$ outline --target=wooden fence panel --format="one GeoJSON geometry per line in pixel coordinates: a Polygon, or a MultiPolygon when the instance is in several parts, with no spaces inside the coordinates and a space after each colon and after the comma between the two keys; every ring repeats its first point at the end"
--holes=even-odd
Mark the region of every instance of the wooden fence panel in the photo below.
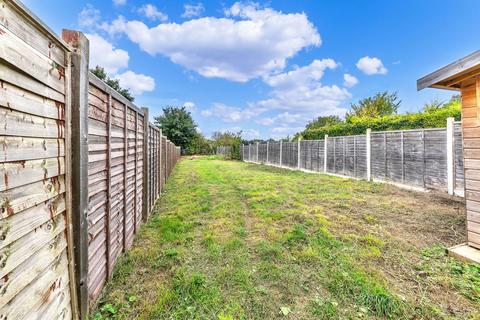
{"type": "MultiPolygon", "coordinates": [[[[369,166],[374,180],[392,182],[400,184],[423,188],[428,188],[446,191],[448,182],[447,132],[445,128],[432,128],[397,131],[372,132],[370,136],[371,154],[371,164],[367,163],[367,140],[370,135],[364,135],[337,137],[327,137],[327,140],[303,140],[299,142],[268,142],[268,161],[266,155],[267,143],[244,145],[240,147],[242,159],[246,161],[259,162],[269,164],[310,171],[324,171],[349,177],[366,178],[369,166]],[[324,164],[325,158],[327,162],[326,168],[324,164]],[[325,142],[327,148],[325,157],[325,142]]],[[[454,169],[454,193],[463,197],[464,181],[463,154],[461,123],[454,123],[452,161],[451,165],[454,169]]]]}
{"type": "Polygon", "coordinates": [[[134,235],[153,205],[179,157],[179,149],[162,137],[160,131],[148,123],[147,110],[141,110],[93,75],[88,73],[88,39],[78,31],[64,30],[62,41],[18,1],[0,0],[0,142],[3,146],[0,153],[0,237],[0,319],[40,318],[45,319],[87,318],[89,305],[94,303],[112,272],[118,257],[132,245],[134,235]],[[148,200],[148,211],[142,209],[148,200]]]}
{"type": "Polygon", "coordinates": [[[68,318],[76,314],[72,256],[73,249],[71,227],[70,147],[65,145],[69,138],[70,109],[70,93],[67,88],[70,77],[70,52],[61,40],[34,17],[30,17],[26,9],[15,1],[0,1],[0,142],[3,146],[0,152],[0,173],[2,177],[0,187],[0,319],[37,318],[41,319],[68,318]]]}
{"type": "Polygon", "coordinates": [[[454,173],[455,181],[454,186],[455,194],[464,195],[464,165],[463,150],[462,133],[461,122],[455,122],[454,127],[454,173]]]}

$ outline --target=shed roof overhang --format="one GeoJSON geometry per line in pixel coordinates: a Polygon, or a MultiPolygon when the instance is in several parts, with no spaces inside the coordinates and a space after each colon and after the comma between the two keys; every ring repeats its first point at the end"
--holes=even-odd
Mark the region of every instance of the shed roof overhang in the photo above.
{"type": "Polygon", "coordinates": [[[474,77],[480,74],[480,50],[477,51],[438,70],[417,80],[417,90],[421,90],[428,87],[433,88],[437,88],[453,90],[459,90],[463,81],[474,77]]]}

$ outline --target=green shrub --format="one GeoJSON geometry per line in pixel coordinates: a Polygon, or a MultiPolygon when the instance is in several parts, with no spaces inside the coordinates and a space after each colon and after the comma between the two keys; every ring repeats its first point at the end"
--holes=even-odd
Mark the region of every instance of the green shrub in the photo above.
{"type": "Polygon", "coordinates": [[[300,136],[304,139],[310,140],[319,139],[323,139],[325,135],[334,136],[343,136],[364,134],[369,127],[373,131],[400,130],[423,128],[440,128],[445,127],[447,118],[452,117],[457,121],[461,119],[461,109],[459,101],[454,101],[442,108],[429,111],[396,115],[392,115],[374,118],[366,117],[350,117],[347,121],[333,125],[312,129],[308,129],[296,135],[296,139],[300,136]]]}

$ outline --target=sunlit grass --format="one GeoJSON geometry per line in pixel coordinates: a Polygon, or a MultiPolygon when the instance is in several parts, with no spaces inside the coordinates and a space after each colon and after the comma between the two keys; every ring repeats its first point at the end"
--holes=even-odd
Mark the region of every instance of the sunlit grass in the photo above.
{"type": "Polygon", "coordinates": [[[436,319],[474,316],[480,295],[479,289],[480,268],[446,258],[443,244],[421,248],[409,243],[409,236],[397,238],[392,234],[398,226],[387,224],[386,213],[407,215],[412,210],[449,210],[429,207],[428,199],[412,199],[415,195],[388,186],[237,162],[211,157],[180,161],[153,215],[137,236],[133,248],[120,259],[111,280],[93,313],[93,319],[282,319],[357,319],[361,318],[420,319],[436,319]],[[442,300],[436,300],[436,291],[428,292],[440,286],[458,305],[454,314],[442,300]],[[383,271],[401,262],[401,258],[402,268],[383,271]],[[420,278],[413,275],[426,273],[428,277],[420,278]],[[419,283],[417,288],[412,288],[411,283],[419,283]],[[417,292],[424,289],[420,300],[417,292]]]}

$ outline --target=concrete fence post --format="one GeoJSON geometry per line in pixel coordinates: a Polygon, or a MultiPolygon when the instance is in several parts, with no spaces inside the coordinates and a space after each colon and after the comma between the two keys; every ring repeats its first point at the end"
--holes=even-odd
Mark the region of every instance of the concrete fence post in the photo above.
{"type": "Polygon", "coordinates": [[[283,147],[282,145],[283,143],[281,139],[280,141],[280,158],[279,163],[281,168],[282,164],[282,153],[283,149],[282,151],[283,147]]]}
{"type": "Polygon", "coordinates": [[[300,170],[301,168],[301,139],[300,137],[298,141],[297,152],[297,169],[300,170]]]}
{"type": "Polygon", "coordinates": [[[328,142],[327,144],[328,139],[328,135],[325,135],[324,138],[324,172],[327,172],[327,168],[328,152],[328,142]]]}
{"type": "Polygon", "coordinates": [[[269,141],[267,141],[267,145],[266,156],[266,162],[268,165],[269,161],[269,141]]]}
{"type": "Polygon", "coordinates": [[[143,178],[143,183],[142,218],[144,222],[148,219],[149,208],[150,198],[150,175],[148,174],[150,169],[149,164],[150,163],[149,158],[149,146],[150,148],[149,133],[150,130],[149,125],[149,112],[148,108],[142,108],[143,112],[143,121],[144,119],[143,128],[144,132],[143,133],[143,178]]]}
{"type": "Polygon", "coordinates": [[[366,134],[366,157],[367,177],[367,181],[371,181],[372,180],[371,173],[371,129],[367,129],[366,134]]]}
{"type": "Polygon", "coordinates": [[[89,302],[88,291],[88,224],[87,220],[88,210],[88,109],[89,75],[89,41],[80,31],[62,30],[62,39],[72,48],[71,59],[70,97],[71,109],[71,131],[70,140],[72,153],[71,166],[71,194],[75,195],[71,200],[71,205],[73,237],[73,254],[74,268],[72,277],[74,281],[76,290],[72,294],[72,300],[78,307],[79,319],[87,319],[89,302]]]}
{"type": "Polygon", "coordinates": [[[454,194],[455,176],[455,160],[454,154],[455,150],[454,145],[454,118],[450,117],[447,120],[447,126],[446,130],[447,140],[447,186],[448,194],[452,195],[454,194]]]}

